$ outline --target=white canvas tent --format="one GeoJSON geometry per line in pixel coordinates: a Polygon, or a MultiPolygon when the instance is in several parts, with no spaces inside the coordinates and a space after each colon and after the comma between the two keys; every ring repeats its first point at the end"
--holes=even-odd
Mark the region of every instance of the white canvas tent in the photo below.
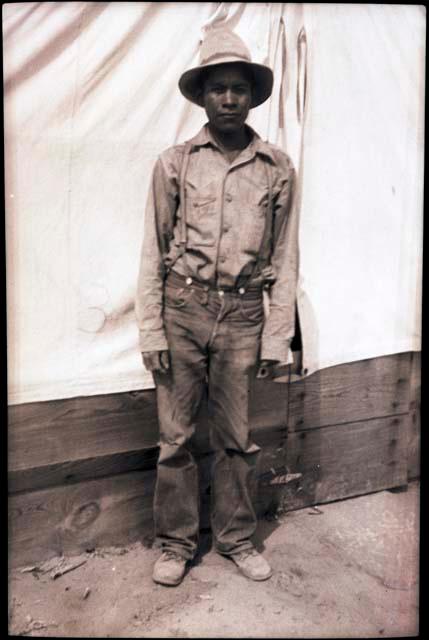
{"type": "Polygon", "coordinates": [[[152,377],[142,369],[134,311],[134,297],[142,236],[145,199],[154,160],[163,148],[191,137],[205,121],[204,111],[185,101],[176,85],[182,71],[198,63],[198,45],[206,30],[227,23],[247,42],[254,60],[269,64],[276,72],[272,99],[252,113],[249,122],[263,137],[282,146],[291,155],[300,176],[299,221],[300,267],[298,302],[303,344],[303,366],[308,374],[331,365],[420,349],[422,240],[425,13],[421,6],[269,3],[31,2],[3,5],[8,348],[9,402],[18,403],[124,391],[153,386],[152,377]]]}

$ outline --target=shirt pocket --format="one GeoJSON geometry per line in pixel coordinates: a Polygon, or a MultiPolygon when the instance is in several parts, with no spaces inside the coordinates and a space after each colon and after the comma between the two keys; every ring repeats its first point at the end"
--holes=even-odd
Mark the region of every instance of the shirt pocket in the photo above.
{"type": "Polygon", "coordinates": [[[216,203],[217,199],[214,190],[214,185],[210,184],[203,188],[190,191],[187,188],[186,203],[186,218],[187,224],[188,246],[214,246],[216,241],[217,220],[216,209],[216,203]]]}

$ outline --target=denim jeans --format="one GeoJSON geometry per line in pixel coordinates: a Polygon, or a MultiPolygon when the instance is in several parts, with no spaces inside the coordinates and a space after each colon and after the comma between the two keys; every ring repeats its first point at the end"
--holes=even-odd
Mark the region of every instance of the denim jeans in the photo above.
{"type": "Polygon", "coordinates": [[[199,485],[198,470],[191,441],[196,429],[196,420],[202,398],[207,391],[210,423],[198,427],[209,429],[213,458],[211,481],[211,523],[214,547],[221,553],[228,555],[252,547],[250,539],[256,528],[256,517],[251,498],[256,460],[260,448],[250,440],[249,425],[249,385],[256,372],[264,316],[262,291],[249,289],[243,295],[236,291],[221,291],[204,287],[199,283],[186,284],[183,278],[172,272],[167,279],[164,290],[164,322],[170,353],[170,370],[166,373],[155,373],[160,431],[160,446],[154,502],[155,539],[163,550],[173,550],[186,559],[192,559],[197,549],[199,529],[199,485]]]}

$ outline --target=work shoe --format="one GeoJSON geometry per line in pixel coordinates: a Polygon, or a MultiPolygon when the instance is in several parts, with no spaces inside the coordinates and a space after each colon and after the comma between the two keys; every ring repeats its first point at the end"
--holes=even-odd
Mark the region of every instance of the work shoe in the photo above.
{"type": "Polygon", "coordinates": [[[159,559],[155,563],[153,571],[153,580],[157,583],[170,586],[176,586],[180,584],[185,574],[186,564],[187,561],[181,556],[173,551],[167,551],[163,552],[159,559]]]}
{"type": "Polygon", "coordinates": [[[254,549],[248,549],[230,556],[233,561],[244,575],[249,578],[256,581],[261,581],[270,578],[273,572],[272,569],[266,560],[254,549]]]}

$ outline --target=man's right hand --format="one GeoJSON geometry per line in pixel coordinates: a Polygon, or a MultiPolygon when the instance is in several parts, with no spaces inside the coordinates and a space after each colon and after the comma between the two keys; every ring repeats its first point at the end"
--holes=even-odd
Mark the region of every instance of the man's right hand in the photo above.
{"type": "Polygon", "coordinates": [[[144,352],[142,354],[143,363],[147,370],[154,372],[166,373],[170,367],[170,363],[169,352],[166,350],[162,351],[158,351],[144,352]]]}

